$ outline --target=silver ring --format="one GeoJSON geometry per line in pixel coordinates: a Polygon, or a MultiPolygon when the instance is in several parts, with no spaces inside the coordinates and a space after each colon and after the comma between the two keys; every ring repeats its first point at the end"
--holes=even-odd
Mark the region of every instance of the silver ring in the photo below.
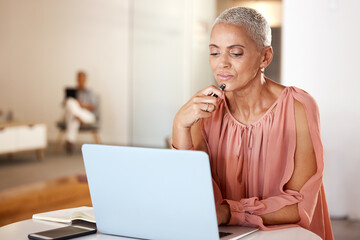
{"type": "Polygon", "coordinates": [[[208,112],[209,103],[205,103],[207,104],[207,106],[205,110],[205,112],[208,112]]]}

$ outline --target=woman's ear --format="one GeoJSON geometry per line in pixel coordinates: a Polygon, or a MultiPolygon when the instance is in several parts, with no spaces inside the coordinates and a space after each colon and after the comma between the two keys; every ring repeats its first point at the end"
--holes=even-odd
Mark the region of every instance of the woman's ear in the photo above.
{"type": "Polygon", "coordinates": [[[264,47],[264,49],[262,51],[262,55],[261,59],[260,68],[265,68],[271,63],[273,56],[273,48],[270,46],[266,46],[268,47],[264,47]]]}

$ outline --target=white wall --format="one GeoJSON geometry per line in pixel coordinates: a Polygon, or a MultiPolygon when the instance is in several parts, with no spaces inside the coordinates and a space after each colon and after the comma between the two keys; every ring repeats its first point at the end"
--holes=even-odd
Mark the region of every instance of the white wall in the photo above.
{"type": "Polygon", "coordinates": [[[105,1],[97,0],[63,0],[59,1],[37,0],[0,0],[0,108],[5,110],[12,109],[16,119],[22,122],[45,122],[48,128],[49,139],[54,139],[57,133],[55,122],[61,115],[60,103],[63,98],[63,87],[75,85],[76,73],[80,68],[88,73],[88,84],[101,98],[101,137],[104,142],[128,144],[129,140],[129,102],[128,83],[129,67],[128,63],[129,55],[129,10],[128,1],[110,0],[105,1]]]}
{"type": "Polygon", "coordinates": [[[135,0],[133,4],[133,23],[134,29],[132,50],[133,48],[132,73],[131,79],[132,87],[132,144],[138,146],[164,147],[166,138],[171,136],[173,118],[180,107],[190,98],[193,93],[203,87],[212,83],[212,76],[208,61],[208,38],[215,13],[215,0],[208,1],[204,0],[155,0],[151,1],[143,0],[135,0]]]}
{"type": "Polygon", "coordinates": [[[306,90],[316,99],[320,109],[322,128],[322,137],[324,148],[324,156],[325,164],[324,179],[330,214],[339,217],[347,215],[351,218],[360,218],[360,193],[358,184],[360,165],[360,109],[359,105],[360,101],[360,77],[358,73],[360,49],[360,17],[359,13],[360,1],[356,0],[341,1],[337,0],[305,0],[301,1],[283,0],[283,37],[282,76],[284,85],[294,85],[306,90]]]}
{"type": "Polygon", "coordinates": [[[186,96],[185,102],[198,91],[206,87],[211,84],[216,84],[213,74],[209,64],[209,44],[210,34],[212,27],[214,21],[217,16],[216,9],[217,1],[213,0],[198,0],[192,2],[192,25],[192,36],[190,45],[191,53],[191,61],[189,61],[191,72],[191,76],[190,95],[186,96]]]}
{"type": "MultiPolygon", "coordinates": [[[[43,122],[47,125],[49,139],[53,141],[58,133],[54,123],[62,116],[60,104],[63,98],[63,87],[75,85],[76,72],[81,69],[88,73],[88,85],[99,94],[101,102],[101,130],[100,135],[104,143],[126,144],[142,146],[165,147],[165,138],[171,135],[173,118],[178,109],[199,89],[213,83],[213,78],[208,63],[208,39],[216,10],[216,0],[155,0],[151,1],[143,0],[64,0],[60,1],[28,0],[0,0],[0,109],[13,111],[16,119],[22,122],[43,122]]],[[[79,141],[92,139],[88,136],[84,135],[79,141]]]]}

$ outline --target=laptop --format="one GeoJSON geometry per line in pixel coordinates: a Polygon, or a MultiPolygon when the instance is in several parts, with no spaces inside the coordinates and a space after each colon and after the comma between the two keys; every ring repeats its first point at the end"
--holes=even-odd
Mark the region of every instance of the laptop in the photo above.
{"type": "Polygon", "coordinates": [[[77,89],[75,88],[66,88],[65,91],[65,98],[75,98],[76,100],[77,96],[77,89]]]}
{"type": "Polygon", "coordinates": [[[257,231],[257,229],[237,226],[226,226],[218,228],[213,192],[211,174],[208,155],[204,152],[194,151],[114,146],[90,144],[86,144],[81,147],[98,231],[105,234],[109,234],[132,238],[148,239],[185,240],[197,239],[219,240],[219,230],[223,236],[220,240],[237,239],[257,231]]]}

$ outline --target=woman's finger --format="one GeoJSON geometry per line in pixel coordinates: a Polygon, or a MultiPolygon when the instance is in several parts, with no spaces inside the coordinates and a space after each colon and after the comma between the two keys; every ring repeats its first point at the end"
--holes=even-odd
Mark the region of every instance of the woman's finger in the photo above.
{"type": "Polygon", "coordinates": [[[200,104],[198,103],[205,104],[202,108],[205,110],[207,106],[205,105],[208,104],[209,104],[208,110],[210,111],[208,112],[213,112],[218,107],[219,103],[219,99],[215,98],[216,97],[207,96],[203,96],[201,97],[195,97],[193,100],[193,104],[200,104]],[[213,106],[210,106],[211,105],[213,106]]]}
{"type": "MultiPolygon", "coordinates": [[[[193,107],[193,111],[199,110],[199,109],[204,112],[208,112],[211,113],[217,109],[219,102],[216,98],[208,96],[203,96],[199,97],[194,97],[192,100],[193,107]]],[[[208,117],[207,115],[206,117],[208,117]]]]}
{"type": "Polygon", "coordinates": [[[208,96],[212,96],[210,95],[216,94],[216,96],[221,96],[223,93],[223,91],[213,85],[210,86],[204,89],[199,91],[198,94],[199,95],[208,96]]]}
{"type": "Polygon", "coordinates": [[[193,103],[210,103],[216,105],[217,105],[217,104],[219,100],[220,99],[210,96],[198,96],[193,98],[193,103]]]}
{"type": "Polygon", "coordinates": [[[203,103],[199,103],[194,105],[194,114],[195,120],[202,118],[207,118],[211,116],[212,114],[212,110],[213,112],[215,108],[214,105],[210,104],[203,103]]]}
{"type": "Polygon", "coordinates": [[[210,113],[214,111],[217,107],[216,105],[209,103],[202,103],[201,108],[202,110],[206,112],[210,112],[210,113]]]}

